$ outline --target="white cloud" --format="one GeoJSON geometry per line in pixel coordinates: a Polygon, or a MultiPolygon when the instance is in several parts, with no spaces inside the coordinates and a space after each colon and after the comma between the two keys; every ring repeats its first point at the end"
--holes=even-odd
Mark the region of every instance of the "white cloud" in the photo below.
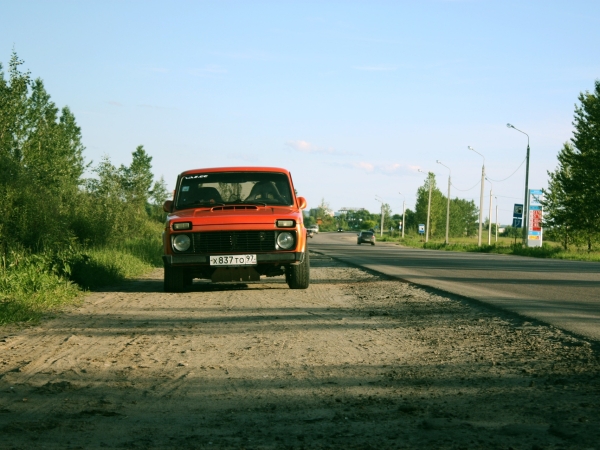
{"type": "Polygon", "coordinates": [[[331,147],[326,148],[317,146],[311,143],[304,140],[297,140],[293,141],[286,141],[285,145],[297,151],[305,153],[318,154],[341,155],[354,155],[354,153],[343,151],[337,150],[331,147]]]}

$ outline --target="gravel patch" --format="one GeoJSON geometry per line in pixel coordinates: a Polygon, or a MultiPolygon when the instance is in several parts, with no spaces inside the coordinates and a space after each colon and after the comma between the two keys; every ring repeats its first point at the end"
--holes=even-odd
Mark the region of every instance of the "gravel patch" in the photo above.
{"type": "Polygon", "coordinates": [[[179,294],[162,293],[161,270],[110,290],[90,294],[83,305],[33,328],[0,328],[0,448],[319,448],[414,448],[571,449],[600,448],[600,364],[597,345],[554,328],[458,298],[449,297],[402,282],[390,280],[315,254],[311,260],[311,287],[307,290],[289,290],[281,277],[255,283],[213,285],[196,282],[190,292],[179,294]]]}

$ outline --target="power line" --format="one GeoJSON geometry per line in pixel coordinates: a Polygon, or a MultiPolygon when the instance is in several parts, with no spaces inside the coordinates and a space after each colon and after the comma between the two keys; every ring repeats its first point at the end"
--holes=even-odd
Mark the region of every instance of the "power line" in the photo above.
{"type": "Polygon", "coordinates": [[[458,190],[464,192],[470,191],[471,190],[478,186],[480,183],[480,181],[478,181],[474,186],[468,189],[464,190],[461,189],[457,187],[451,182],[451,185],[457,189],[458,190]]]}
{"type": "Polygon", "coordinates": [[[490,181],[497,182],[501,182],[505,181],[514,175],[521,167],[525,162],[526,161],[526,157],[522,162],[512,174],[505,178],[501,180],[495,180],[488,177],[487,177],[490,181]]]}

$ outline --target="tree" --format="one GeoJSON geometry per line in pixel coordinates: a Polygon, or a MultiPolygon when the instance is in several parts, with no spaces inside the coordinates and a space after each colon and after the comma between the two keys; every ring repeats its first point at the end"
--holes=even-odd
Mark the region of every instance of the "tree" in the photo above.
{"type": "Polygon", "coordinates": [[[0,241],[5,252],[9,244],[37,249],[59,246],[72,235],[72,209],[77,203],[78,188],[84,168],[80,130],[71,111],[65,107],[61,112],[50,99],[41,79],[31,80],[29,72],[23,73],[19,68],[23,63],[13,51],[9,65],[9,78],[7,82],[0,67],[0,241]]]}
{"type": "Polygon", "coordinates": [[[463,199],[456,198],[451,200],[450,205],[450,228],[449,235],[453,237],[468,236],[476,235],[477,230],[478,210],[473,200],[468,201],[463,199]]]}
{"type": "Polygon", "coordinates": [[[429,172],[428,176],[423,185],[417,189],[417,199],[415,207],[415,218],[419,224],[426,224],[429,199],[429,188],[431,184],[431,200],[429,237],[443,236],[445,232],[446,202],[445,197],[436,186],[435,173],[429,172]]]}
{"type": "Polygon", "coordinates": [[[566,180],[569,180],[567,184],[571,182],[572,174],[570,163],[573,159],[574,155],[574,149],[572,144],[566,142],[558,155],[558,166],[556,170],[552,172],[548,171],[549,180],[547,189],[544,189],[544,199],[542,203],[544,207],[544,227],[549,228],[549,232],[559,239],[566,251],[573,238],[569,229],[573,229],[572,222],[578,212],[573,210],[574,202],[570,200],[564,188],[566,180]]]}
{"type": "Polygon", "coordinates": [[[151,163],[152,157],[147,154],[142,145],[139,145],[132,154],[132,161],[129,167],[121,165],[119,172],[122,179],[121,183],[125,194],[128,200],[139,206],[145,206],[152,193],[151,189],[153,181],[152,167],[151,163]]]}
{"type": "Polygon", "coordinates": [[[562,227],[563,235],[578,233],[584,238],[587,243],[588,250],[592,249],[593,244],[600,236],[600,172],[600,80],[596,80],[594,92],[581,93],[578,98],[580,104],[576,105],[573,124],[574,128],[574,133],[571,141],[572,145],[565,145],[558,155],[559,165],[556,171],[550,174],[550,183],[546,192],[548,196],[543,205],[548,209],[549,217],[548,222],[555,227],[562,227]]]}

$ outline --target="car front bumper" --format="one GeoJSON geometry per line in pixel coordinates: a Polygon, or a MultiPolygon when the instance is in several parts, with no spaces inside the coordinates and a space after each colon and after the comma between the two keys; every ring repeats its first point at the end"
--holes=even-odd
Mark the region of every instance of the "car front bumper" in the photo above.
{"type": "MultiPolygon", "coordinates": [[[[278,263],[283,264],[292,264],[302,262],[304,258],[304,252],[288,252],[284,253],[275,253],[257,254],[257,264],[274,264],[278,263]]],[[[169,266],[176,265],[209,265],[209,254],[200,255],[196,254],[177,254],[173,255],[163,255],[163,260],[164,264],[169,266]]]]}

